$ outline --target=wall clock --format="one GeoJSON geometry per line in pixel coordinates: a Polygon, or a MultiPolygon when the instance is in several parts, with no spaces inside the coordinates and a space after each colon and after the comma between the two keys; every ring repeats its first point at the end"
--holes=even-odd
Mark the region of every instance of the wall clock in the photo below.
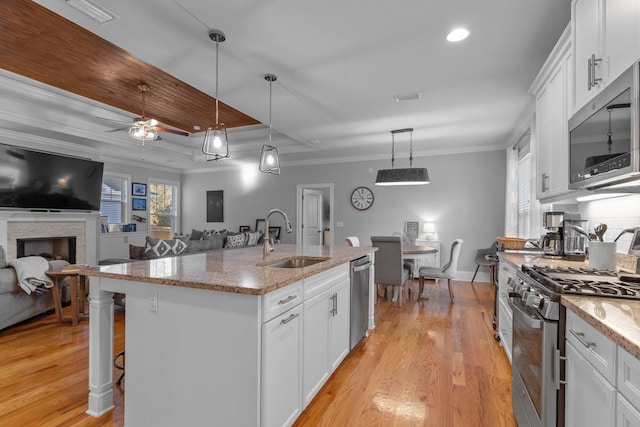
{"type": "Polygon", "coordinates": [[[374,196],[372,192],[369,188],[365,187],[357,187],[352,193],[351,198],[351,202],[354,208],[361,210],[365,210],[371,207],[374,201],[374,196]]]}

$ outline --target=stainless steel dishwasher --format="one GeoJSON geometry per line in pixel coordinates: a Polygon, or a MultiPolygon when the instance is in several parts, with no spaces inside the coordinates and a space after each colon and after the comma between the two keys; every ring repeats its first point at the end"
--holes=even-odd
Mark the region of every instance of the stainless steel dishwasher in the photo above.
{"type": "Polygon", "coordinates": [[[367,333],[368,329],[368,319],[370,276],[371,258],[367,255],[350,262],[351,289],[351,301],[350,324],[350,349],[353,349],[367,333]]]}

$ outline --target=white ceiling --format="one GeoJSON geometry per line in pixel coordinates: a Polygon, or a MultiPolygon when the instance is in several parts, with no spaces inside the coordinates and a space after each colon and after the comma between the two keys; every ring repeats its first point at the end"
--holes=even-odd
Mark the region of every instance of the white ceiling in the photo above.
{"type": "MultiPolygon", "coordinates": [[[[65,0],[36,0],[40,4],[204,92],[215,96],[215,44],[207,36],[208,29],[220,29],[228,38],[220,47],[219,100],[267,124],[270,86],[262,77],[267,72],[279,76],[273,87],[272,121],[275,137],[283,165],[390,157],[392,129],[413,127],[414,156],[504,148],[518,136],[534,102],[527,89],[570,19],[570,0],[451,0],[447,1],[409,0],[386,1],[356,0],[343,1],[259,0],[93,0],[119,17],[104,26],[67,5],[65,0]],[[457,25],[470,29],[469,39],[453,44],[444,38],[457,25]],[[397,104],[393,96],[418,92],[421,99],[397,104]]],[[[187,138],[163,133],[161,141],[147,142],[144,151],[124,132],[104,132],[122,125],[95,117],[126,121],[135,116],[4,72],[0,77],[0,128],[3,134],[12,133],[59,139],[117,158],[122,156],[179,169],[223,167],[222,162],[205,163],[199,151],[203,134],[199,133],[187,138]]],[[[231,129],[229,135],[233,159],[229,164],[258,161],[261,145],[267,142],[267,126],[261,125],[245,129],[231,129]]],[[[396,136],[396,150],[400,165],[408,155],[408,137],[396,136]]]]}

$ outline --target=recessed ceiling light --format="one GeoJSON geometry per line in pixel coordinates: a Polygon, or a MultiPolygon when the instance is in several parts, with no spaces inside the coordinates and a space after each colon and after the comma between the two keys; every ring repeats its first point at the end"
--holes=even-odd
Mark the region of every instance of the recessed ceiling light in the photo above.
{"type": "Polygon", "coordinates": [[[469,33],[468,29],[462,28],[457,28],[453,30],[447,35],[447,40],[451,42],[457,42],[463,40],[468,37],[469,33]]]}
{"type": "Polygon", "coordinates": [[[68,5],[75,8],[85,14],[102,24],[109,22],[117,18],[117,16],[103,7],[92,2],[88,0],[66,0],[68,5]]]}

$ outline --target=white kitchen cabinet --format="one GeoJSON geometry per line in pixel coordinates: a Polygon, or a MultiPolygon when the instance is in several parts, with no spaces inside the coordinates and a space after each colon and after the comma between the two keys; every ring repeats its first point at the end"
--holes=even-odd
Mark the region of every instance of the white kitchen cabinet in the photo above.
{"type": "Polygon", "coordinates": [[[320,293],[305,300],[304,305],[303,388],[303,403],[305,407],[313,398],[332,373],[346,356],[349,351],[350,285],[349,277],[341,271],[336,275],[326,278],[322,285],[329,289],[305,289],[306,292],[320,293]]]}
{"type": "Polygon", "coordinates": [[[566,369],[565,410],[565,422],[567,427],[598,427],[615,425],[616,397],[616,390],[580,353],[571,343],[566,342],[566,354],[567,358],[566,369]]]}
{"type": "Polygon", "coordinates": [[[510,362],[512,359],[512,339],[513,333],[512,328],[513,316],[511,307],[509,304],[509,294],[513,289],[513,280],[516,276],[517,268],[508,262],[499,258],[498,269],[498,282],[497,305],[498,310],[497,329],[498,336],[510,362]]]}
{"type": "Polygon", "coordinates": [[[569,40],[569,26],[565,31],[534,81],[530,90],[536,99],[535,136],[536,156],[536,198],[542,199],[568,192],[568,113],[567,102],[570,73],[571,52],[569,40]]]}
{"type": "Polygon", "coordinates": [[[574,64],[574,97],[572,107],[574,111],[583,105],[597,93],[602,86],[602,68],[603,70],[601,47],[602,31],[601,27],[603,20],[600,0],[573,0],[571,6],[572,22],[572,40],[574,64]]]}
{"type": "Polygon", "coordinates": [[[302,376],[303,362],[302,358],[303,336],[303,308],[300,304],[263,324],[262,335],[262,403],[262,426],[290,426],[300,414],[303,408],[302,397],[302,376]]]}
{"type": "Polygon", "coordinates": [[[99,248],[98,259],[116,258],[129,259],[129,245],[144,246],[145,244],[146,233],[127,233],[118,232],[114,233],[99,233],[99,248]]]}
{"type": "Polygon", "coordinates": [[[616,412],[616,427],[635,427],[640,426],[640,412],[632,405],[628,402],[620,392],[617,393],[616,412]]]}
{"type": "Polygon", "coordinates": [[[571,111],[575,111],[584,105],[604,87],[640,58],[640,3],[636,0],[572,0],[572,38],[574,62],[574,81],[572,106],[571,111]]]}
{"type": "Polygon", "coordinates": [[[335,310],[331,319],[330,349],[329,353],[330,369],[332,373],[344,359],[349,352],[350,342],[350,281],[346,279],[331,289],[335,296],[335,310]]]}

